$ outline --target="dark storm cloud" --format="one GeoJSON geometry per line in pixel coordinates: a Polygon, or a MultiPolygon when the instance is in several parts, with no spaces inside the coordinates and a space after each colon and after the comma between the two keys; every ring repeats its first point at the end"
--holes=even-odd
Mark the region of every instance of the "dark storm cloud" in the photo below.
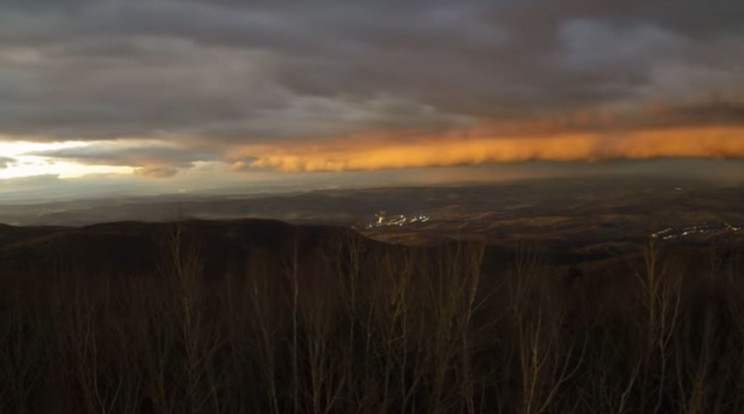
{"type": "MultiPolygon", "coordinates": [[[[30,0],[0,2],[0,134],[29,136],[36,140],[149,138],[192,146],[207,142],[216,146],[347,135],[358,131],[414,128],[421,131],[443,131],[486,120],[511,122],[574,116],[576,112],[601,112],[598,121],[571,124],[576,128],[608,128],[721,123],[743,125],[744,73],[744,2],[736,0],[622,1],[481,1],[462,3],[438,1],[321,2],[163,1],[30,0]]],[[[131,149],[97,158],[117,163],[132,163],[131,149]]],[[[187,161],[212,156],[188,150],[187,161]]],[[[86,162],[97,157],[72,157],[86,162]]]]}

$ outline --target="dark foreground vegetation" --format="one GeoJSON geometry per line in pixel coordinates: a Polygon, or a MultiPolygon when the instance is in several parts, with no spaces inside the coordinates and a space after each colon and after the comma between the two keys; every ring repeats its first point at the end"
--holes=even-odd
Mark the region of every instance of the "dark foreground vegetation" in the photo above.
{"type": "Polygon", "coordinates": [[[103,226],[93,230],[24,236],[10,235],[0,259],[0,413],[675,413],[744,413],[744,261],[740,244],[686,250],[651,242],[634,256],[568,266],[552,264],[548,254],[532,247],[501,252],[474,241],[425,248],[383,245],[341,230],[293,228],[276,223],[240,224],[228,231],[193,222],[179,225],[126,225],[126,231],[103,226]]]}

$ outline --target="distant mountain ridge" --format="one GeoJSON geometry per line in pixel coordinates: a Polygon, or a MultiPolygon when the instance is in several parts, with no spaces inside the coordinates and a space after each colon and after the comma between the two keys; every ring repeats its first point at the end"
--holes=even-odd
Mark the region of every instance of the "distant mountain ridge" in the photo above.
{"type": "MultiPolygon", "coordinates": [[[[211,276],[245,272],[252,256],[261,255],[276,266],[285,266],[294,258],[299,258],[303,265],[314,266],[352,248],[381,252],[416,250],[436,251],[449,245],[454,249],[458,243],[467,243],[469,239],[444,241],[438,245],[418,246],[395,244],[374,240],[345,227],[325,225],[296,225],[275,220],[255,219],[221,221],[192,220],[166,223],[118,222],[81,227],[21,227],[0,225],[0,271],[36,271],[53,272],[78,269],[87,273],[104,272],[126,274],[155,273],[170,253],[175,241],[199,256],[205,275],[211,276]]],[[[575,250],[569,243],[562,247],[524,244],[487,244],[485,265],[495,267],[502,266],[512,260],[520,251],[531,250],[538,252],[544,265],[556,268],[580,265],[601,273],[603,267],[618,268],[620,262],[636,255],[619,251],[617,255],[589,253],[575,250]]],[[[688,262],[705,262],[704,256],[714,242],[697,247],[658,240],[660,244],[683,265],[688,262]]],[[[744,251],[744,237],[732,237],[718,244],[730,250],[744,251]]],[[[636,251],[640,252],[643,246],[639,244],[636,251]]]]}
{"type": "MultiPolygon", "coordinates": [[[[150,271],[156,269],[175,241],[193,248],[204,262],[205,272],[211,274],[225,272],[234,262],[256,251],[262,251],[278,258],[289,255],[293,249],[305,254],[335,240],[364,237],[348,229],[330,226],[297,226],[274,220],[247,219],[227,221],[209,221],[195,220],[167,223],[121,222],[100,224],[83,227],[30,227],[0,226],[0,267],[22,269],[37,268],[52,269],[56,267],[75,266],[125,273],[150,271]],[[175,236],[181,240],[174,241],[175,236]]],[[[367,239],[365,243],[380,244],[367,239]]]]}

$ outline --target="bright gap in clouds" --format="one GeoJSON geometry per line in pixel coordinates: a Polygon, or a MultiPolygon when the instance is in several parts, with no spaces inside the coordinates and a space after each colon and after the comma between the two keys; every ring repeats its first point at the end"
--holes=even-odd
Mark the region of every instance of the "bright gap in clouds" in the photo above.
{"type": "Polygon", "coordinates": [[[84,147],[89,145],[83,142],[65,142],[45,143],[23,142],[0,142],[0,157],[13,159],[5,168],[0,168],[0,179],[5,179],[49,175],[57,176],[62,179],[75,178],[91,174],[133,174],[135,170],[131,167],[123,166],[87,165],[45,157],[26,154],[60,149],[84,147]]]}

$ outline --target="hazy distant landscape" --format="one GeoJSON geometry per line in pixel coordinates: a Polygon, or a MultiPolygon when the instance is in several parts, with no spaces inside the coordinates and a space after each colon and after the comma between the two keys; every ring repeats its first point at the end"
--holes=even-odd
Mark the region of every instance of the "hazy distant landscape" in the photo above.
{"type": "Polygon", "coordinates": [[[507,183],[426,187],[416,186],[337,190],[321,190],[268,195],[200,196],[175,195],[171,196],[71,201],[36,204],[0,205],[0,222],[18,225],[78,226],[119,221],[139,221],[158,222],[182,219],[223,220],[250,218],[267,218],[298,224],[334,225],[352,228],[362,234],[381,241],[414,244],[430,244],[458,238],[479,238],[491,244],[509,245],[522,244],[558,248],[589,256],[605,257],[634,250],[654,235],[682,244],[703,245],[715,239],[742,240],[744,223],[744,187],[735,185],[718,186],[702,180],[655,178],[606,177],[602,178],[546,179],[507,183]]]}

